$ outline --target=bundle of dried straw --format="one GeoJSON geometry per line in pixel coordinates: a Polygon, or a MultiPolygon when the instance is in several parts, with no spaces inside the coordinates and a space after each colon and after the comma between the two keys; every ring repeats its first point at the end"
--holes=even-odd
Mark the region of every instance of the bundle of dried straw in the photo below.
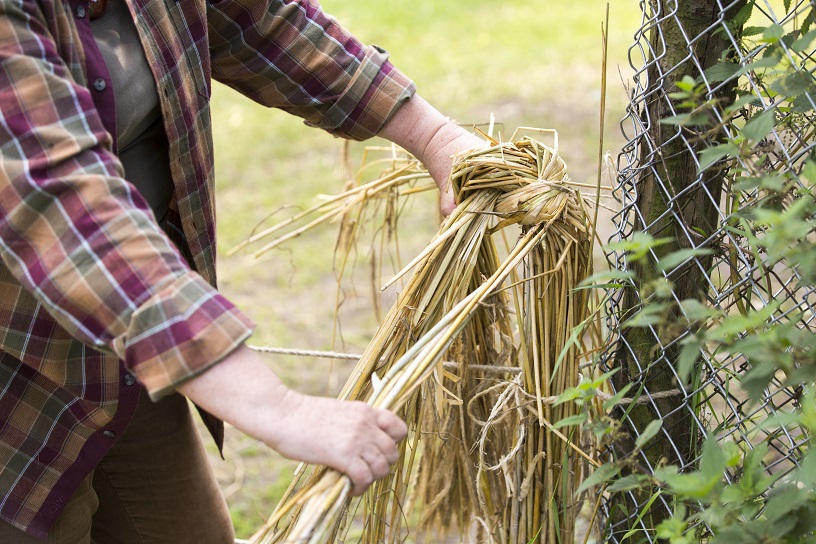
{"type": "MultiPolygon", "coordinates": [[[[573,289],[591,273],[590,240],[592,229],[584,199],[569,179],[564,162],[557,154],[557,134],[553,149],[528,136],[503,143],[488,137],[487,145],[456,157],[451,179],[459,203],[427,247],[388,284],[414,270],[350,377],[340,396],[396,411],[408,422],[411,434],[401,445],[402,458],[388,477],[375,483],[356,503],[349,500],[348,478],[322,466],[300,471],[280,505],[251,541],[255,544],[285,542],[320,543],[344,541],[356,520],[362,520],[361,542],[405,542],[408,529],[436,534],[457,526],[461,539],[496,543],[570,542],[579,505],[575,493],[583,473],[575,427],[554,428],[552,423],[575,414],[574,403],[555,404],[542,400],[577,385],[579,363],[587,351],[577,331],[588,321],[587,291],[573,289]],[[519,237],[502,258],[494,240],[495,235],[514,225],[519,237]],[[483,367],[521,368],[521,373],[486,373],[483,367]],[[458,363],[454,371],[443,360],[458,363]]],[[[392,161],[392,168],[372,182],[355,187],[248,240],[253,242],[308,219],[306,226],[289,231],[268,244],[259,253],[332,218],[344,219],[343,244],[347,245],[364,206],[374,198],[417,191],[407,185],[428,176],[419,163],[408,157],[392,161]]]]}

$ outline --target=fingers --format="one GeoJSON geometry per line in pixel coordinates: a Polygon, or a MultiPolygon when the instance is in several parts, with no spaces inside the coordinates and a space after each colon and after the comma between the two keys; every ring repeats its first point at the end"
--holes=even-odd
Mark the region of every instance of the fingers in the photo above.
{"type": "Polygon", "coordinates": [[[309,463],[327,465],[347,475],[353,483],[352,494],[359,495],[377,479],[388,475],[391,465],[399,460],[398,442],[407,436],[407,426],[399,417],[387,410],[378,409],[359,401],[342,401],[320,397],[302,396],[302,398],[286,416],[275,420],[276,433],[282,437],[271,444],[284,456],[309,463]]]}
{"type": "Polygon", "coordinates": [[[385,432],[396,442],[398,442],[406,437],[408,431],[407,426],[404,421],[397,416],[392,411],[381,409],[376,409],[375,420],[379,428],[385,432]]]}
{"type": "Polygon", "coordinates": [[[361,496],[370,485],[374,482],[375,478],[367,461],[360,457],[352,461],[345,473],[352,482],[351,496],[361,496]]]}
{"type": "Polygon", "coordinates": [[[484,140],[464,129],[449,122],[443,129],[438,131],[430,147],[430,151],[427,158],[423,160],[440,191],[440,210],[445,218],[455,209],[456,205],[450,181],[451,167],[454,156],[462,152],[486,146],[484,140]]]}
{"type": "Polygon", "coordinates": [[[373,453],[379,454],[383,461],[390,465],[398,461],[399,457],[399,452],[396,441],[389,435],[381,430],[378,430],[376,436],[372,436],[372,446],[377,449],[373,451],[364,450],[364,458],[368,460],[373,460],[373,453]]]}
{"type": "Polygon", "coordinates": [[[391,448],[394,450],[387,453],[382,450],[379,445],[372,445],[362,451],[358,458],[353,459],[345,473],[351,479],[353,486],[351,493],[354,497],[363,493],[373,482],[386,476],[390,473],[391,465],[398,460],[399,456],[395,443],[391,442],[391,448]]]}
{"type": "Polygon", "coordinates": [[[444,190],[440,195],[440,210],[443,216],[446,217],[452,213],[456,206],[455,199],[452,190],[444,190]]]}
{"type": "Polygon", "coordinates": [[[360,454],[351,462],[346,472],[353,484],[351,495],[357,496],[363,493],[375,481],[388,475],[392,465],[399,460],[399,451],[396,443],[405,438],[408,432],[407,425],[397,416],[388,410],[372,409],[376,428],[368,433],[367,444],[361,446],[360,454]]]}

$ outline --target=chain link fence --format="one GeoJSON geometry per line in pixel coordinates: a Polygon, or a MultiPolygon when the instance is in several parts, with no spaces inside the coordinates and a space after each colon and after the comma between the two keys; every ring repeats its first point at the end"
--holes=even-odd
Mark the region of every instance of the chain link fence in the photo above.
{"type": "MultiPolygon", "coordinates": [[[[635,456],[638,469],[648,474],[664,463],[677,464],[682,470],[696,467],[703,438],[711,434],[720,442],[732,441],[746,448],[764,441],[772,454],[763,459],[768,474],[786,474],[799,464],[807,436],[781,428],[763,428],[762,422],[794,407],[802,390],[783,385],[784,376],[774,376],[759,402],[751,402],[739,384],[752,367],[744,356],[702,346],[689,384],[685,386],[677,371],[683,340],[693,333],[695,319],[680,302],[691,298],[728,315],[774,306],[769,318],[772,323],[794,323],[801,328],[816,333],[816,292],[802,281],[798,268],[786,262],[774,263],[736,229],[739,211],[767,196],[762,187],[739,189],[735,173],[741,169],[799,173],[816,146],[815,97],[805,92],[796,98],[799,108],[781,107],[766,73],[769,43],[782,48],[782,60],[812,79],[816,50],[791,47],[791,39],[768,40],[769,33],[808,29],[816,2],[781,1],[776,2],[651,0],[641,3],[644,18],[629,53],[635,73],[629,89],[631,101],[621,127],[627,142],[619,156],[616,195],[622,210],[613,218],[617,229],[612,241],[635,240],[645,232],[656,238],[672,238],[671,247],[649,247],[649,266],[633,261],[629,252],[614,252],[608,256],[615,269],[637,273],[641,285],[661,278],[671,282],[673,306],[664,319],[644,327],[627,328],[625,324],[646,301],[648,293],[636,287],[611,290],[606,310],[612,338],[601,360],[606,370],[619,369],[613,380],[616,390],[631,383],[649,402],[617,414],[629,439],[617,441],[609,454],[616,458],[636,450],[631,446],[650,421],[663,419],[661,433],[635,456]],[[701,166],[700,151],[737,137],[746,120],[773,109],[775,126],[757,146],[756,156],[735,158],[727,169],[718,161],[701,166]],[[690,77],[703,96],[696,113],[712,121],[704,128],[661,121],[690,111],[678,107],[677,91],[690,77]],[[688,258],[663,268],[654,265],[670,251],[686,251],[688,258]],[[769,157],[759,164],[755,159],[761,154],[769,157]]],[[[603,498],[603,542],[620,542],[627,532],[640,529],[631,541],[656,542],[654,517],[666,519],[672,512],[670,497],[633,491],[603,498]]]]}

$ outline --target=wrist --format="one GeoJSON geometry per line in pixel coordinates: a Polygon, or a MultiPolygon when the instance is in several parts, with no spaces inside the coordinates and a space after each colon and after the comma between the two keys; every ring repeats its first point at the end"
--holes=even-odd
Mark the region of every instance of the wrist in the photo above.
{"type": "Polygon", "coordinates": [[[405,149],[423,163],[427,160],[429,145],[445,127],[451,123],[449,119],[444,116],[419,95],[415,95],[404,103],[383,127],[379,135],[389,140],[405,149]]]}
{"type": "Polygon", "coordinates": [[[261,431],[253,435],[263,441],[266,445],[279,452],[284,451],[287,441],[291,441],[292,434],[304,431],[298,428],[298,413],[306,402],[307,396],[287,387],[281,383],[276,389],[266,396],[265,401],[259,404],[256,412],[257,420],[261,431]]]}
{"type": "Polygon", "coordinates": [[[299,394],[289,389],[261,359],[255,352],[243,345],[222,360],[194,378],[178,387],[177,390],[203,409],[248,434],[266,443],[280,440],[270,422],[286,418],[299,404],[299,394]]]}

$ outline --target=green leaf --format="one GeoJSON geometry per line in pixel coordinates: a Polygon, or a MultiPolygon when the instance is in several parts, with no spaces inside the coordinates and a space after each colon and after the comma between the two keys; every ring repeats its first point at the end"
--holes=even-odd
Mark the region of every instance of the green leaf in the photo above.
{"type": "Polygon", "coordinates": [[[689,117],[684,126],[709,126],[713,124],[713,120],[711,115],[705,110],[691,112],[689,117]]]}
{"type": "Polygon", "coordinates": [[[770,44],[762,50],[762,59],[774,59],[777,63],[781,63],[785,53],[784,49],[777,44],[770,44]]]}
{"type": "Polygon", "coordinates": [[[782,37],[784,35],[784,31],[783,27],[777,24],[773,24],[765,29],[763,33],[763,38],[759,41],[767,43],[775,43],[779,41],[782,37]]]}
{"type": "Polygon", "coordinates": [[[761,364],[753,367],[740,378],[740,383],[742,387],[752,400],[759,401],[762,397],[765,389],[776,373],[776,368],[770,364],[761,364]]]}
{"type": "Polygon", "coordinates": [[[666,117],[660,120],[660,124],[675,125],[681,125],[686,126],[690,118],[690,114],[686,113],[687,114],[682,114],[666,117]]]}
{"type": "Polygon", "coordinates": [[[737,99],[730,105],[725,109],[726,113],[732,114],[737,111],[748,105],[751,105],[757,107],[762,107],[763,105],[761,99],[753,95],[749,94],[740,97],[737,99]]]}
{"type": "Polygon", "coordinates": [[[619,368],[615,368],[610,371],[606,372],[598,377],[592,380],[586,380],[580,383],[578,388],[586,390],[587,389],[598,389],[620,370],[619,368]]]}
{"type": "Polygon", "coordinates": [[[812,160],[808,160],[803,167],[801,173],[806,179],[812,183],[816,183],[816,163],[812,160]]]}
{"type": "Polygon", "coordinates": [[[754,1],[750,1],[739,10],[732,20],[732,27],[737,29],[743,27],[747,23],[751,16],[754,5],[754,1]]]}
{"type": "Polygon", "coordinates": [[[806,71],[801,71],[797,70],[773,82],[769,88],[781,95],[788,97],[793,97],[798,96],[806,92],[810,92],[814,90],[814,81],[811,75],[806,71]]]}
{"type": "Polygon", "coordinates": [[[766,492],[781,475],[781,474],[770,476],[766,475],[764,460],[768,452],[768,446],[766,442],[762,442],[753,447],[746,455],[743,464],[743,474],[738,484],[745,489],[748,495],[756,496],[766,492]]]}
{"type": "Polygon", "coordinates": [[[689,259],[700,256],[713,254],[713,250],[706,248],[689,248],[675,251],[670,253],[659,260],[657,266],[664,272],[669,272],[689,259]]]}
{"type": "Polygon", "coordinates": [[[554,404],[556,406],[569,401],[573,400],[582,396],[582,391],[574,387],[572,387],[565,390],[559,395],[554,404]]]}
{"type": "Polygon", "coordinates": [[[676,82],[676,86],[680,89],[687,92],[692,92],[697,84],[696,80],[689,75],[685,75],[682,79],[676,82]]]}
{"type": "Polygon", "coordinates": [[[607,487],[607,491],[611,493],[633,490],[641,487],[643,483],[648,481],[650,477],[640,474],[632,474],[616,480],[607,487]]]}
{"type": "Polygon", "coordinates": [[[790,10],[791,0],[783,0],[783,4],[785,9],[785,13],[788,13],[790,10]]]}
{"type": "Polygon", "coordinates": [[[587,288],[604,288],[615,285],[620,286],[630,284],[636,275],[631,271],[613,270],[606,270],[594,274],[582,281],[576,289],[587,288]]]}
{"type": "Polygon", "coordinates": [[[659,277],[644,284],[641,288],[641,294],[648,294],[648,298],[652,297],[665,300],[665,299],[672,298],[674,294],[674,283],[666,278],[659,277]]]}
{"type": "MultiPolygon", "coordinates": [[[[656,535],[661,539],[661,542],[671,542],[671,544],[699,544],[699,541],[692,532],[685,532],[688,524],[682,520],[675,520],[673,517],[660,523],[656,528],[656,535]]],[[[648,542],[648,540],[641,540],[641,542],[648,542]]]]}
{"type": "Polygon", "coordinates": [[[689,321],[700,321],[705,320],[720,314],[719,311],[703,303],[696,299],[683,299],[679,304],[683,313],[689,321]]]}
{"type": "Polygon", "coordinates": [[[813,97],[810,97],[808,93],[803,93],[795,98],[792,102],[792,111],[795,113],[808,113],[814,109],[813,97]]]}
{"type": "Polygon", "coordinates": [[[807,50],[816,37],[816,30],[812,30],[799,37],[791,46],[791,48],[794,52],[801,53],[807,50]]]}
{"type": "Polygon", "coordinates": [[[635,231],[628,239],[615,242],[609,244],[604,248],[608,251],[623,251],[628,252],[629,260],[636,261],[641,259],[646,256],[649,250],[672,242],[672,238],[664,238],[656,239],[646,232],[640,231],[635,231]]]}
{"type": "Polygon", "coordinates": [[[816,19],[816,10],[812,9],[810,11],[803,21],[801,25],[801,29],[800,29],[802,33],[808,33],[811,26],[816,19]]]}
{"type": "Polygon", "coordinates": [[[679,474],[679,468],[675,465],[667,465],[656,468],[653,472],[654,478],[661,482],[665,482],[669,478],[670,478],[679,474]]]}
{"type": "Polygon", "coordinates": [[[746,124],[742,130],[743,135],[750,140],[757,142],[763,139],[774,127],[776,120],[775,109],[769,109],[754,117],[746,124]]]}
{"type": "Polygon", "coordinates": [[[645,305],[629,319],[621,325],[626,328],[639,327],[644,327],[658,324],[663,320],[667,305],[664,303],[650,303],[645,305]]]}
{"type": "Polygon", "coordinates": [[[732,143],[727,143],[704,149],[703,151],[699,153],[699,162],[698,173],[724,158],[730,156],[734,156],[738,155],[739,151],[738,147],[732,143]]]}
{"type": "Polygon", "coordinates": [[[638,516],[631,525],[635,528],[630,529],[621,539],[620,542],[622,543],[631,537],[641,532],[640,522],[647,513],[651,512],[651,506],[660,496],[663,490],[659,490],[655,492],[641,509],[638,516]]]}
{"type": "Polygon", "coordinates": [[[584,491],[594,486],[602,484],[610,480],[615,475],[618,473],[618,467],[611,463],[606,463],[595,469],[590,476],[585,479],[575,494],[578,495],[584,491]]]}
{"type": "Polygon", "coordinates": [[[801,482],[806,488],[812,488],[816,483],[816,450],[809,449],[799,467],[794,474],[793,480],[801,482]]]}
{"type": "Polygon", "coordinates": [[[644,448],[649,441],[659,432],[662,427],[663,421],[662,419],[658,419],[650,422],[641,434],[636,438],[635,445],[639,448],[644,448]]]}
{"type": "MultiPolygon", "coordinates": [[[[708,126],[712,124],[712,117],[704,110],[688,113],[665,117],[659,121],[661,124],[685,126],[708,126]]],[[[678,108],[687,107],[695,107],[695,104],[690,103],[677,104],[678,108]]]]}
{"type": "Polygon", "coordinates": [[[729,352],[744,354],[752,364],[756,364],[757,360],[763,363],[770,363],[782,370],[790,370],[793,366],[792,355],[779,340],[776,334],[783,325],[777,324],[770,329],[763,331],[757,331],[753,334],[742,338],[736,341],[732,345],[727,348],[729,352]]]}
{"type": "Polygon", "coordinates": [[[560,428],[565,426],[580,425],[586,421],[588,417],[587,413],[583,412],[575,415],[564,418],[560,420],[554,424],[554,428],[560,428]]]}
{"type": "Polygon", "coordinates": [[[683,346],[676,362],[676,367],[679,377],[683,384],[688,384],[689,377],[696,364],[701,360],[701,351],[702,345],[695,337],[691,337],[682,342],[683,346]]]}
{"type": "Polygon", "coordinates": [[[735,182],[731,187],[731,191],[736,192],[734,193],[752,191],[758,188],[760,183],[762,183],[762,178],[755,176],[749,176],[747,177],[738,177],[735,182]]]}
{"type": "Polygon", "coordinates": [[[705,479],[715,478],[719,481],[721,479],[726,466],[726,461],[724,453],[714,437],[710,434],[706,439],[703,447],[700,462],[700,473],[705,479]]]}
{"type": "Polygon", "coordinates": [[[798,386],[799,385],[809,385],[816,382],[816,368],[812,365],[806,365],[795,368],[792,372],[788,374],[786,380],[782,383],[785,388],[798,386]]]}
{"type": "MultiPolygon", "coordinates": [[[[773,54],[769,54],[765,56],[746,65],[746,70],[753,71],[758,69],[767,68],[772,68],[776,66],[780,63],[780,58],[773,54]]],[[[769,48],[766,52],[771,50],[769,48]]]]}
{"type": "Polygon", "coordinates": [[[787,179],[785,174],[770,174],[764,176],[746,177],[738,178],[738,181],[732,187],[733,191],[750,191],[757,188],[772,189],[770,190],[783,191],[786,179],[787,179]]]}
{"type": "Polygon", "coordinates": [[[629,390],[632,388],[633,384],[630,383],[626,385],[619,391],[613,396],[609,398],[603,402],[603,409],[607,412],[619,404],[629,390]]]}
{"type": "Polygon", "coordinates": [[[711,83],[725,81],[735,76],[745,72],[745,69],[736,63],[730,62],[720,62],[708,68],[704,73],[705,79],[711,83]]]}
{"type": "Polygon", "coordinates": [[[776,412],[774,415],[770,416],[758,423],[758,427],[764,430],[768,430],[775,431],[782,427],[786,428],[795,425],[801,424],[801,421],[798,415],[794,412],[776,412]]]}
{"type": "MultiPolygon", "coordinates": [[[[667,485],[672,493],[682,498],[705,499],[715,491],[721,484],[722,475],[708,475],[701,472],[693,472],[686,474],[663,474],[661,480],[667,485]]],[[[657,478],[657,470],[655,475],[657,478]]]]}
{"type": "Polygon", "coordinates": [[[760,188],[767,189],[772,191],[781,192],[785,192],[785,184],[787,179],[785,175],[781,174],[782,175],[770,175],[764,176],[760,178],[760,188]]]}
{"type": "Polygon", "coordinates": [[[718,482],[712,479],[708,481],[702,478],[699,473],[691,473],[689,474],[680,474],[667,478],[665,482],[672,493],[684,498],[689,498],[702,499],[708,496],[713,490],[718,482]]]}
{"type": "Polygon", "coordinates": [[[726,460],[726,466],[730,468],[736,467],[742,460],[742,453],[739,447],[733,442],[727,442],[721,446],[726,460]]]}
{"type": "Polygon", "coordinates": [[[789,484],[777,489],[772,489],[763,514],[768,520],[773,521],[788,515],[808,500],[809,496],[809,491],[799,488],[794,485],[789,484]]]}
{"type": "Polygon", "coordinates": [[[746,332],[752,331],[765,325],[770,318],[777,310],[780,304],[778,301],[772,301],[771,303],[757,310],[751,311],[744,315],[737,314],[729,316],[723,320],[719,327],[711,330],[707,333],[708,338],[726,343],[731,342],[733,338],[746,332]]]}
{"type": "Polygon", "coordinates": [[[756,26],[751,26],[749,27],[745,27],[742,32],[742,37],[748,37],[757,35],[762,34],[766,27],[756,26]]]}

